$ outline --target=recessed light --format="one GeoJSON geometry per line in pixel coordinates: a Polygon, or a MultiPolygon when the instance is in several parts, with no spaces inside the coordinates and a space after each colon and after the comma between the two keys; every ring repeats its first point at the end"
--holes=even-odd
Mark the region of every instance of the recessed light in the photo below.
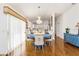
{"type": "Polygon", "coordinates": [[[40,8],[40,6],[37,7],[40,8]]]}
{"type": "Polygon", "coordinates": [[[72,3],[72,5],[75,5],[77,3],[72,3]]]}

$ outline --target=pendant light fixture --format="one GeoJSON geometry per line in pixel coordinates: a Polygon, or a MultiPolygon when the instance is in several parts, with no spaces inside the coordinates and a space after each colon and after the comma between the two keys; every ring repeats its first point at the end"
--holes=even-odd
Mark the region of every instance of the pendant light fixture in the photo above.
{"type": "Polygon", "coordinates": [[[42,17],[38,16],[37,24],[41,24],[42,22],[42,20],[40,18],[42,17]]]}
{"type": "MultiPolygon", "coordinates": [[[[37,24],[41,24],[42,22],[41,17],[40,16],[36,17],[38,18],[36,22],[37,24]]],[[[40,9],[40,6],[38,6],[38,9],[40,9]]]]}

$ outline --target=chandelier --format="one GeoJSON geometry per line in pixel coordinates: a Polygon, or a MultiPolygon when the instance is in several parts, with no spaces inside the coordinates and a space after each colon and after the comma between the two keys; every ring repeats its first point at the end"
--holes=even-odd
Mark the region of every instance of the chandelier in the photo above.
{"type": "MultiPolygon", "coordinates": [[[[42,22],[41,17],[40,16],[36,17],[38,18],[36,22],[37,24],[41,24],[42,22]]],[[[39,11],[40,11],[40,6],[38,6],[39,11]]],[[[40,13],[41,12],[39,12],[39,13],[40,13]]]]}
{"type": "Polygon", "coordinates": [[[36,24],[41,24],[42,22],[42,20],[40,18],[42,17],[38,16],[38,18],[36,22],[38,23],[36,24]]]}

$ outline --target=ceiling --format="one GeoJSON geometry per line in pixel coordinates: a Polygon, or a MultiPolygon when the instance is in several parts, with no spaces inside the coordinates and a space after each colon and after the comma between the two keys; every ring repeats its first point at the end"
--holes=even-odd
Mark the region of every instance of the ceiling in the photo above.
{"type": "Polygon", "coordinates": [[[16,10],[22,14],[26,17],[29,17],[27,18],[33,22],[36,22],[34,21],[38,19],[36,18],[39,16],[41,16],[41,19],[45,21],[50,19],[50,16],[53,14],[60,15],[61,14],[70,8],[71,8],[72,4],[70,3],[12,3],[8,4],[10,5],[16,10]],[[37,7],[40,6],[40,8],[37,7]]]}

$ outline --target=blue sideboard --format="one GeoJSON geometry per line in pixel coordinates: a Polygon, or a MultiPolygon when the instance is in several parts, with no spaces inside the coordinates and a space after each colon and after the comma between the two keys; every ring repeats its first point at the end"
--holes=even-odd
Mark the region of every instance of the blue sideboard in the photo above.
{"type": "Polygon", "coordinates": [[[67,33],[64,33],[64,41],[74,45],[78,47],[79,47],[79,35],[75,35],[67,33]]]}

